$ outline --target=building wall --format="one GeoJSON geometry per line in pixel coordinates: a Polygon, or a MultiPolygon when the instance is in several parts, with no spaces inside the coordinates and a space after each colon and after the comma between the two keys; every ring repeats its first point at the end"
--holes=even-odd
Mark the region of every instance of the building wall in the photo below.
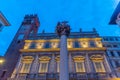
{"type": "MultiPolygon", "coordinates": [[[[101,38],[68,38],[67,43],[68,41],[68,47],[69,53],[68,57],[69,56],[68,60],[69,66],[69,70],[70,76],[72,79],[74,74],[83,75],[83,74],[85,75],[89,74],[92,78],[95,78],[91,76],[99,75],[100,78],[115,78],[116,76],[116,75],[113,71],[112,73],[112,68],[110,64],[109,60],[106,54],[106,48],[102,46],[101,38]],[[76,63],[84,65],[82,70],[76,68],[76,63]],[[101,62],[102,69],[96,69],[97,67],[95,66],[95,62],[97,64],[99,65],[99,62],[101,62]],[[104,73],[104,76],[100,76],[101,75],[103,75],[104,73]]],[[[23,78],[23,79],[27,77],[26,76],[30,78],[31,76],[29,75],[32,75],[37,76],[39,79],[43,77],[38,77],[38,73],[39,74],[53,74],[53,73],[57,75],[60,72],[57,72],[57,63],[59,63],[59,43],[60,43],[59,39],[40,39],[38,40],[26,40],[25,43],[24,48],[19,51],[23,52],[21,53],[21,57],[20,61],[16,67],[16,68],[11,78],[23,78]],[[33,61],[31,63],[31,67],[28,72],[21,72],[22,70],[22,69],[20,65],[24,64],[22,62],[26,61],[30,62],[27,59],[28,58],[25,58],[26,60],[23,60],[24,58],[25,57],[33,57],[33,61]],[[41,62],[46,62],[44,63],[48,62],[48,66],[47,71],[43,72],[39,72],[41,62]],[[41,57],[44,57],[42,61],[41,57]],[[23,75],[21,76],[21,74],[25,74],[24,75],[24,78],[23,75]]],[[[84,75],[83,78],[86,78],[84,75]]],[[[79,77],[74,77],[77,78],[79,77]]],[[[78,67],[80,67],[79,65],[78,67]]],[[[33,76],[32,78],[34,78],[33,76]]]]}

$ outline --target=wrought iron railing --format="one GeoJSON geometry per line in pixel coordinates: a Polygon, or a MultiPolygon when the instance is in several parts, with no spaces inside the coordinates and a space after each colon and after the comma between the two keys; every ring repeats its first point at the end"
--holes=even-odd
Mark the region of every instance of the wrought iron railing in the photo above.
{"type": "MultiPolygon", "coordinates": [[[[20,73],[18,74],[17,74],[15,78],[10,78],[7,80],[59,80],[59,74],[57,73],[44,73],[32,74],[24,73],[20,73]]],[[[112,74],[110,73],[70,73],[69,76],[70,80],[77,80],[75,79],[80,80],[95,79],[93,80],[97,79],[95,80],[102,79],[100,80],[105,79],[112,78],[112,74]]]]}

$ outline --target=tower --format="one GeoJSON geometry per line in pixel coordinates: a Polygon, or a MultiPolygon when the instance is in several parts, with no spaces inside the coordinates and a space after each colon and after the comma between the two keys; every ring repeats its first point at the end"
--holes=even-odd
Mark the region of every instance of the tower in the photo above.
{"type": "Polygon", "coordinates": [[[0,75],[4,75],[2,76],[2,80],[6,79],[6,78],[11,76],[11,72],[12,74],[14,67],[15,69],[15,66],[18,61],[20,54],[19,49],[21,49],[24,45],[24,40],[28,39],[29,35],[33,35],[35,37],[38,31],[38,30],[40,23],[37,15],[25,15],[24,19],[14,38],[7,51],[5,55],[5,61],[6,59],[5,64],[6,65],[4,65],[2,70],[4,70],[0,75]]]}

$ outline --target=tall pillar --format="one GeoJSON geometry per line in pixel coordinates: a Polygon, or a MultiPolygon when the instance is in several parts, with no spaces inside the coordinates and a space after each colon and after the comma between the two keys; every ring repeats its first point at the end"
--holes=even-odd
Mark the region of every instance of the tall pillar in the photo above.
{"type": "Polygon", "coordinates": [[[67,43],[67,36],[69,36],[70,32],[70,27],[67,23],[66,21],[60,23],[59,21],[56,28],[57,33],[60,37],[60,76],[59,80],[69,80],[69,74],[68,61],[68,56],[67,43]]]}

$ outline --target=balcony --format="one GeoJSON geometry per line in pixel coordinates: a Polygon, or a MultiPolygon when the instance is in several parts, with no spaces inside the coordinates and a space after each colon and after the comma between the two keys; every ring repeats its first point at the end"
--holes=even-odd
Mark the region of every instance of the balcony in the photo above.
{"type": "MultiPolygon", "coordinates": [[[[14,78],[10,78],[7,80],[59,80],[59,74],[57,73],[43,73],[33,74],[21,73],[15,76],[17,77],[14,78]]],[[[110,80],[108,79],[112,80],[112,78],[113,78],[111,73],[70,73],[69,76],[70,80],[89,80],[87,79],[92,80],[99,80],[97,79],[102,80],[110,80]]]]}

